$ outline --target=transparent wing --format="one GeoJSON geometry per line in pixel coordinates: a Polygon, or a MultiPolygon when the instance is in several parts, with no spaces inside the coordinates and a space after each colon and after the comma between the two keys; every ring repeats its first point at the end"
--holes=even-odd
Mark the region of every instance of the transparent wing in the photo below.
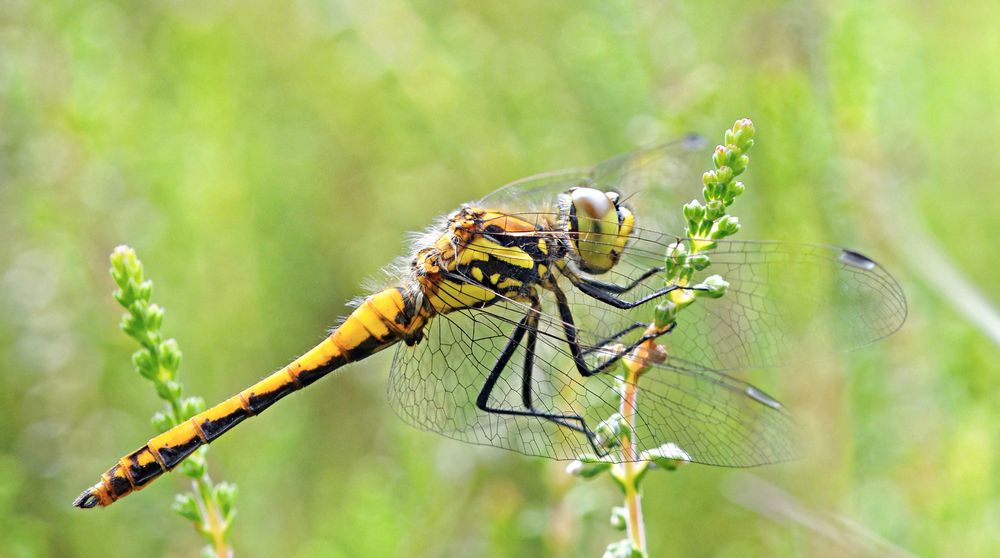
{"type": "MultiPolygon", "coordinates": [[[[854,252],[830,247],[782,243],[720,242],[709,254],[713,264],[701,274],[719,273],[730,282],[730,289],[722,299],[701,299],[681,313],[674,331],[660,340],[670,353],[664,363],[656,365],[641,378],[637,422],[641,449],[650,449],[673,441],[697,462],[728,466],[751,466],[794,458],[796,429],[778,401],[725,371],[787,363],[793,349],[818,338],[832,338],[843,351],[866,344],[894,332],[905,320],[906,302],[898,285],[878,264],[854,252]]],[[[423,344],[398,349],[390,377],[389,394],[393,406],[402,417],[416,426],[469,442],[492,445],[531,454],[567,460],[592,450],[585,436],[541,418],[489,414],[474,405],[495,362],[530,305],[508,299],[490,308],[460,311],[434,318],[423,344]]],[[[536,326],[537,344],[529,381],[525,389],[525,348],[519,345],[490,396],[489,407],[581,417],[591,429],[616,411],[620,403],[614,376],[605,373],[583,378],[568,353],[564,325],[551,297],[542,292],[542,313],[536,326]]],[[[591,299],[563,278],[560,283],[568,298],[582,349],[593,349],[586,361],[592,366],[613,354],[611,344],[634,342],[643,328],[609,340],[629,325],[649,323],[656,300],[625,311],[591,299]]],[[[623,285],[662,263],[664,251],[674,238],[647,230],[639,230],[615,271],[604,278],[623,285]]],[[[656,273],[622,297],[634,300],[663,286],[662,274],[656,273]]]]}
{"type": "MultiPolygon", "coordinates": [[[[485,309],[459,311],[437,317],[429,326],[425,341],[413,347],[401,346],[396,353],[388,385],[389,401],[399,416],[414,426],[467,442],[504,448],[527,454],[565,460],[594,452],[585,435],[540,417],[506,415],[481,411],[475,403],[494,364],[529,305],[508,300],[485,309]]],[[[640,452],[672,442],[680,446],[696,463],[740,467],[784,461],[795,457],[797,430],[785,410],[748,384],[723,373],[699,367],[654,365],[641,379],[636,418],[636,431],[640,452]]],[[[619,409],[618,379],[606,373],[584,378],[576,370],[562,333],[562,323],[550,309],[546,308],[536,329],[537,339],[529,381],[525,384],[525,344],[519,345],[488,399],[489,407],[580,417],[590,429],[619,409]]],[[[583,347],[595,349],[587,359],[595,363],[614,354],[608,349],[584,342],[583,347]]],[[[610,459],[622,461],[622,454],[611,453],[610,459]]]]}
{"type": "MultiPolygon", "coordinates": [[[[677,326],[668,343],[672,360],[719,370],[731,370],[777,366],[801,359],[794,349],[816,341],[830,341],[841,351],[863,346],[894,333],[906,321],[906,299],[896,280],[879,264],[852,250],[820,245],[756,241],[717,241],[714,249],[706,252],[712,264],[694,276],[693,284],[715,273],[731,284],[726,295],[719,299],[702,299],[680,313],[677,326]]],[[[632,324],[651,322],[657,299],[629,310],[620,310],[590,297],[562,279],[562,288],[567,293],[578,327],[600,340],[632,324]]],[[[609,272],[595,279],[623,286],[664,265],[666,252],[678,237],[648,229],[636,229],[619,263],[609,272]]],[[[654,273],[620,298],[627,301],[639,300],[666,285],[663,273],[654,273]]],[[[532,213],[519,216],[550,223],[556,215],[532,213]]]]}
{"type": "MultiPolygon", "coordinates": [[[[906,301],[896,281],[877,263],[853,251],[825,246],[764,242],[719,242],[709,253],[712,264],[695,279],[718,273],[731,284],[722,299],[701,299],[681,313],[674,331],[660,340],[670,353],[664,363],[653,365],[640,381],[636,431],[642,451],[673,442],[697,462],[729,466],[749,466],[786,460],[795,456],[796,428],[778,401],[730,373],[745,369],[796,362],[795,351],[818,339],[832,340],[841,351],[868,344],[897,330],[906,318],[906,301]]],[[[463,310],[436,317],[427,328],[423,343],[398,348],[390,375],[389,398],[398,415],[414,425],[461,440],[565,460],[592,451],[586,436],[539,417],[485,413],[475,405],[488,375],[530,306],[520,301],[506,300],[484,309],[463,310]]],[[[558,220],[557,195],[574,185],[587,184],[623,193],[641,225],[654,222],[662,230],[683,230],[679,210],[683,186],[699,184],[690,155],[699,151],[695,141],[682,141],[628,153],[590,168],[549,173],[515,182],[481,199],[480,204],[549,226],[535,233],[564,241],[567,233],[550,229],[558,220]]],[[[618,379],[608,372],[583,378],[569,355],[564,324],[551,296],[542,292],[542,314],[532,332],[537,339],[533,362],[527,367],[525,345],[519,344],[488,398],[488,407],[580,418],[591,428],[619,409],[618,379]]],[[[564,276],[558,283],[565,292],[588,364],[593,366],[614,354],[612,345],[632,343],[651,319],[656,300],[622,311],[581,293],[564,276]],[[630,326],[641,326],[618,336],[630,326]]],[[[645,272],[663,265],[667,248],[678,238],[649,228],[636,228],[618,266],[597,279],[624,286],[648,276],[620,298],[636,301],[664,286],[663,274],[645,272]]]]}
{"type": "Polygon", "coordinates": [[[627,197],[629,205],[650,216],[655,215],[662,230],[667,230],[682,225],[677,217],[665,223],[658,220],[662,217],[678,214],[680,205],[693,190],[700,187],[701,180],[694,163],[709,160],[705,152],[705,141],[698,136],[690,135],[680,139],[625,153],[591,167],[549,172],[524,178],[504,186],[480,199],[477,204],[482,207],[515,211],[552,212],[556,210],[559,195],[574,186],[589,185],[608,191],[616,191],[627,197]],[[661,211],[660,207],[673,209],[673,211],[661,211]]]}
{"type": "MultiPolygon", "coordinates": [[[[841,351],[855,349],[890,335],[903,325],[907,312],[905,296],[897,282],[881,265],[854,251],[830,246],[760,241],[719,241],[714,249],[707,252],[712,265],[695,276],[695,281],[717,273],[731,285],[721,299],[701,299],[680,313],[677,326],[667,343],[673,362],[691,362],[714,369],[727,370],[776,366],[806,360],[797,350],[803,347],[813,348],[816,341],[830,342],[841,351]]],[[[636,231],[622,263],[602,279],[625,284],[644,271],[664,264],[666,248],[677,238],[646,229],[636,231]]],[[[577,291],[574,298],[592,314],[592,323],[606,323],[608,310],[577,291]]],[[[622,298],[637,300],[664,285],[663,276],[658,273],[622,298]]],[[[629,311],[627,319],[649,321],[656,300],[629,311]]]]}

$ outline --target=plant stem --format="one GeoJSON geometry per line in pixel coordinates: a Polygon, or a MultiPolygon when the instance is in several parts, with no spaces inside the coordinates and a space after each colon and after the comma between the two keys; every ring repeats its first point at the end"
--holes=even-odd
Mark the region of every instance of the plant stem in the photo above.
{"type": "MultiPolygon", "coordinates": [[[[638,474],[636,461],[637,457],[637,444],[634,435],[623,437],[624,469],[625,506],[628,514],[627,528],[628,536],[632,543],[633,547],[641,550],[644,556],[646,555],[646,546],[641,504],[641,496],[635,482],[638,474]]],[[[634,432],[635,405],[638,391],[635,382],[639,375],[632,366],[628,366],[625,386],[621,403],[621,413],[629,429],[634,432]]]]}
{"type": "MultiPolygon", "coordinates": [[[[646,464],[639,464],[638,443],[635,427],[635,421],[638,399],[638,380],[647,368],[649,362],[662,359],[665,350],[650,339],[635,349],[631,355],[624,359],[626,371],[620,406],[620,413],[627,426],[621,440],[624,461],[623,466],[623,481],[625,497],[625,506],[627,513],[627,533],[633,548],[639,549],[643,556],[647,556],[646,541],[641,503],[641,494],[638,488],[639,478],[646,464]]],[[[645,333],[654,334],[659,331],[655,324],[650,324],[645,333]]]]}
{"type": "Polygon", "coordinates": [[[198,504],[202,509],[205,520],[204,531],[211,541],[218,558],[231,558],[233,554],[226,541],[226,525],[221,513],[217,508],[212,493],[212,484],[207,472],[193,480],[195,487],[195,494],[198,500],[198,504]]]}

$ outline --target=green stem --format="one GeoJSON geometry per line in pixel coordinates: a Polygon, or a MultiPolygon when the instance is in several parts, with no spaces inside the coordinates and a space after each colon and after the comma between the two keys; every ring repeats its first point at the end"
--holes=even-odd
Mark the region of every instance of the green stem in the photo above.
{"type": "MultiPolygon", "coordinates": [[[[635,422],[638,400],[638,381],[647,368],[650,362],[661,361],[666,351],[651,338],[637,348],[624,360],[625,374],[620,406],[620,413],[625,424],[621,440],[624,462],[622,466],[622,482],[625,496],[626,522],[628,537],[633,549],[638,549],[643,557],[647,556],[646,541],[641,502],[641,494],[638,487],[641,475],[648,463],[641,463],[638,451],[638,440],[636,434],[635,422]]],[[[645,335],[662,333],[655,323],[648,325],[645,335]]]]}
{"type": "Polygon", "coordinates": [[[212,494],[213,486],[210,478],[207,472],[195,478],[193,482],[196,488],[194,492],[203,511],[204,522],[203,527],[205,535],[209,538],[218,558],[232,558],[233,553],[226,541],[226,523],[220,511],[216,505],[212,494]]]}
{"type": "Polygon", "coordinates": [[[634,434],[635,430],[634,425],[638,391],[636,383],[644,367],[635,367],[628,365],[620,410],[629,432],[622,440],[625,463],[623,464],[624,472],[625,506],[627,513],[627,533],[633,547],[641,550],[643,557],[647,555],[641,503],[641,495],[637,487],[639,469],[636,462],[638,458],[637,442],[634,434]]]}

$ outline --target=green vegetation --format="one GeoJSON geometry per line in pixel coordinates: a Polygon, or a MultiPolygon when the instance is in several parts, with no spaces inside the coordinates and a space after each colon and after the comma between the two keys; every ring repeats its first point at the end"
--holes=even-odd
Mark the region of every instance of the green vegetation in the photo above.
{"type": "MultiPolygon", "coordinates": [[[[851,555],[1000,556],[1000,422],[997,329],[989,326],[1000,291],[996,275],[996,175],[1000,175],[1000,23],[993,2],[650,2],[498,3],[298,1],[294,3],[50,1],[0,4],[0,556],[192,556],[203,546],[199,536],[178,522],[169,502],[191,480],[176,473],[106,509],[84,513],[67,504],[115,459],[150,438],[148,415],[160,400],[129,368],[132,341],[110,326],[118,314],[104,263],[109,248],[125,241],[141,254],[185,356],[184,390],[217,402],[279,367],[318,341],[366,279],[404,250],[404,234],[512,179],[555,168],[588,164],[635,147],[696,131],[713,137],[737,115],[751,116],[759,131],[751,177],[754,193],[739,199],[740,238],[827,242],[853,247],[886,265],[906,289],[912,314],[898,335],[848,355],[817,343],[803,352],[834,355],[806,367],[754,372],[749,379],[783,401],[810,433],[810,452],[803,461],[742,472],[696,465],[643,484],[649,555],[738,557],[851,555]]],[[[620,498],[613,484],[574,482],[561,464],[463,444],[411,429],[392,414],[384,399],[389,353],[340,371],[224,437],[212,449],[212,474],[240,482],[239,517],[231,531],[236,556],[598,556],[618,534],[607,522],[607,504],[620,498]]],[[[698,194],[696,183],[676,201],[678,207],[698,194]]]]}
{"type": "MultiPolygon", "coordinates": [[[[183,386],[176,378],[182,354],[175,339],[164,339],[160,331],[164,313],[163,308],[151,301],[153,282],[144,277],[143,267],[134,250],[126,246],[118,246],[111,255],[111,276],[118,287],[113,296],[127,311],[122,317],[120,328],[142,346],[131,357],[136,372],[153,384],[157,394],[166,404],[166,409],[153,415],[151,423],[158,432],[164,432],[204,410],[205,404],[203,397],[182,397],[183,386]]],[[[177,467],[177,472],[193,480],[193,491],[175,495],[173,508],[180,516],[193,522],[195,528],[209,542],[201,554],[206,557],[226,558],[233,553],[227,539],[236,511],[234,505],[237,490],[235,484],[224,482],[214,484],[209,475],[206,457],[208,446],[198,449],[177,467]]]]}
{"type": "MultiPolygon", "coordinates": [[[[716,168],[702,176],[704,205],[695,199],[682,207],[686,225],[683,238],[674,243],[665,255],[664,278],[666,286],[686,287],[671,291],[655,309],[654,318],[646,332],[653,334],[675,327],[677,313],[700,298],[719,298],[725,295],[728,283],[718,274],[708,276],[702,283],[692,284],[695,273],[707,269],[711,264],[709,255],[704,253],[716,246],[715,241],[735,234],[740,228],[739,220],[725,211],[745,189],[745,184],[734,179],[747,169],[749,162],[747,153],[754,144],[755,129],[751,120],[741,119],[725,132],[724,143],[716,147],[712,158],[716,168]]],[[[641,484],[648,471],[654,468],[671,471],[691,459],[684,450],[671,442],[639,455],[635,438],[635,416],[639,411],[640,381],[651,360],[663,361],[670,348],[651,340],[635,350],[616,368],[621,396],[620,410],[597,426],[596,432],[609,451],[608,456],[584,455],[567,466],[567,472],[590,480],[605,472],[609,473],[625,497],[624,506],[612,508],[611,526],[628,534],[627,538],[607,545],[604,558],[641,558],[648,555],[641,503],[641,484]],[[609,452],[613,448],[620,448],[620,455],[609,452]]]]}

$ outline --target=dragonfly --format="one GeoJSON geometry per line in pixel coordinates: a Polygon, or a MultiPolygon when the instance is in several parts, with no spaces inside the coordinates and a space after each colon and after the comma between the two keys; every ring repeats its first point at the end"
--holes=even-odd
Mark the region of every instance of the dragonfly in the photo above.
{"type": "Polygon", "coordinates": [[[700,183],[693,155],[704,154],[694,139],[688,138],[619,155],[594,166],[546,173],[513,182],[441,219],[414,240],[412,253],[390,265],[388,285],[355,302],[353,311],[315,347],[266,378],[159,435],[119,460],[73,502],[79,508],[106,506],[150,484],[194,452],[284,398],[344,366],[395,346],[387,390],[391,408],[409,424],[456,439],[565,461],[596,450],[608,460],[629,460],[669,442],[678,446],[688,461],[728,467],[747,467],[786,461],[799,456],[800,429],[780,401],[741,378],[745,370],[786,365],[796,349],[823,338],[838,351],[861,347],[894,333],[906,320],[906,300],[898,283],[881,265],[855,251],[831,246],[778,242],[716,240],[707,271],[722,275],[730,285],[724,297],[700,301],[679,313],[672,327],[649,329],[652,310],[665,295],[684,286],[665,281],[665,253],[681,238],[669,231],[683,230],[679,200],[686,186],[700,183]],[[637,451],[623,455],[598,446],[595,425],[619,410],[621,379],[615,365],[642,344],[655,339],[666,346],[666,356],[650,364],[637,385],[642,401],[634,409],[637,451]]]}

